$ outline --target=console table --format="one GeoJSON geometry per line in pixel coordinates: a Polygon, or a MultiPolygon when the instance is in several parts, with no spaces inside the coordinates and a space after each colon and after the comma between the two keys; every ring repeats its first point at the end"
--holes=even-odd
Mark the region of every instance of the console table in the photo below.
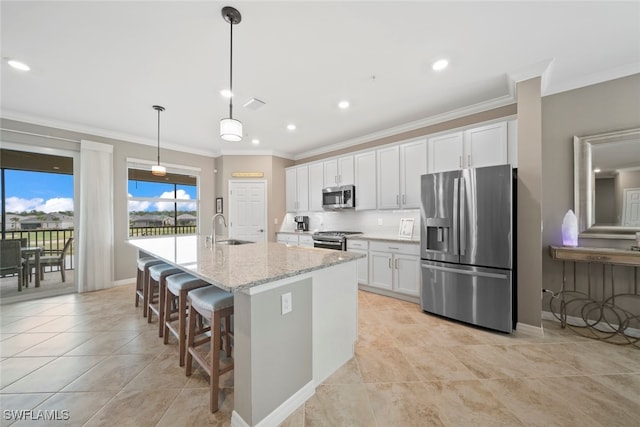
{"type": "Polygon", "coordinates": [[[562,286],[560,291],[553,294],[550,303],[551,312],[560,321],[563,328],[568,326],[580,334],[592,338],[611,341],[616,344],[627,344],[640,347],[640,337],[638,333],[631,334],[630,328],[637,328],[640,321],[640,296],[638,284],[638,269],[640,265],[640,251],[603,248],[571,247],[549,246],[549,252],[553,259],[562,261],[562,286]],[[632,283],[626,285],[624,291],[619,292],[620,286],[615,283],[614,266],[622,266],[633,269],[632,283]],[[577,263],[587,263],[587,278],[586,288],[576,280],[577,263]],[[566,262],[573,262],[573,283],[567,284],[566,262]],[[593,264],[600,264],[593,273],[593,264]],[[602,276],[601,281],[596,279],[600,272],[602,276]],[[607,279],[607,269],[609,274],[607,279]]]}

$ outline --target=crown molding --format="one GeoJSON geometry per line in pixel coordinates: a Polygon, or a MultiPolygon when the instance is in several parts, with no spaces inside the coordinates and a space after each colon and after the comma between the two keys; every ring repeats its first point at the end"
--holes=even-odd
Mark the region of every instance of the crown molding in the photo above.
{"type": "Polygon", "coordinates": [[[503,96],[437,115],[400,125],[352,139],[295,155],[292,160],[297,160],[320,155],[339,150],[349,148],[356,145],[415,130],[424,127],[467,116],[512,104],[516,101],[515,92],[512,86],[509,84],[509,93],[503,96]]]}
{"type": "MultiPolygon", "coordinates": [[[[95,136],[155,147],[158,141],[125,133],[88,126],[78,124],[22,114],[11,110],[2,109],[0,112],[0,118],[8,120],[12,120],[34,125],[50,127],[63,131],[79,133],[84,135],[78,137],[78,140],[85,139],[91,139],[91,136],[95,136]]],[[[199,150],[191,147],[164,141],[162,143],[162,149],[166,149],[211,157],[216,157],[217,150],[199,150]]]]}
{"type": "Polygon", "coordinates": [[[287,153],[274,150],[270,150],[266,149],[262,150],[253,150],[249,148],[245,149],[223,149],[219,151],[219,156],[230,156],[234,155],[245,156],[257,156],[261,155],[268,156],[274,156],[283,158],[291,160],[295,160],[291,153],[287,153]]]}

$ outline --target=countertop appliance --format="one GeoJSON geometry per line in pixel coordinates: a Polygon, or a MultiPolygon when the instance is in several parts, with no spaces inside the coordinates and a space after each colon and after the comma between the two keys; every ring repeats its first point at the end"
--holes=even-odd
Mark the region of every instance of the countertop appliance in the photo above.
{"type": "Polygon", "coordinates": [[[307,216],[294,216],[294,221],[296,224],[296,231],[308,231],[309,229],[309,217],[307,216]]]}
{"type": "Polygon", "coordinates": [[[322,190],[322,207],[326,210],[335,210],[355,208],[355,185],[342,185],[344,186],[331,187],[327,187],[322,190]]]}
{"type": "Polygon", "coordinates": [[[515,260],[515,180],[515,173],[509,164],[422,175],[421,180],[421,251],[422,286],[421,303],[424,311],[492,329],[510,333],[515,326],[515,260]]]}
{"type": "Polygon", "coordinates": [[[319,248],[323,248],[346,251],[347,236],[353,235],[362,234],[362,232],[352,231],[319,231],[314,233],[313,232],[314,247],[319,248]]]}

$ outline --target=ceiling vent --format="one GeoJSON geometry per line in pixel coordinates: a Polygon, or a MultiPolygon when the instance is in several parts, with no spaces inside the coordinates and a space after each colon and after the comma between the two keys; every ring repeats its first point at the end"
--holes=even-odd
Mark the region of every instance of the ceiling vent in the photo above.
{"type": "Polygon", "coordinates": [[[266,104],[262,101],[256,98],[252,98],[244,104],[243,107],[253,110],[257,110],[266,104]]]}

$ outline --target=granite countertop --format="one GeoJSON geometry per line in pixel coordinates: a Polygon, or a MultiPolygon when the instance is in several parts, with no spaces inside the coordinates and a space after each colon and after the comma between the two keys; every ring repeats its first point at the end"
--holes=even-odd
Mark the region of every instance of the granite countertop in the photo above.
{"type": "Polygon", "coordinates": [[[390,235],[384,235],[368,234],[364,234],[351,236],[347,238],[353,240],[355,239],[368,240],[385,241],[399,243],[420,244],[420,238],[419,236],[411,238],[412,239],[400,238],[398,236],[390,235]]]}
{"type": "MultiPolygon", "coordinates": [[[[420,244],[420,238],[419,236],[408,239],[400,238],[394,235],[381,235],[364,233],[362,234],[347,236],[348,239],[372,240],[393,242],[400,243],[407,243],[420,244]]],[[[290,231],[278,231],[277,233],[283,234],[306,235],[313,235],[314,231],[290,231]]]]}
{"type": "Polygon", "coordinates": [[[316,248],[289,246],[281,243],[269,242],[240,245],[216,245],[212,248],[205,247],[205,236],[188,235],[190,236],[179,236],[130,239],[129,243],[148,254],[157,257],[202,279],[225,290],[233,292],[354,260],[366,256],[361,254],[316,248]]]}
{"type": "Polygon", "coordinates": [[[291,230],[288,230],[284,231],[277,231],[276,234],[284,234],[303,235],[313,235],[314,232],[312,231],[299,231],[291,230]]]}

